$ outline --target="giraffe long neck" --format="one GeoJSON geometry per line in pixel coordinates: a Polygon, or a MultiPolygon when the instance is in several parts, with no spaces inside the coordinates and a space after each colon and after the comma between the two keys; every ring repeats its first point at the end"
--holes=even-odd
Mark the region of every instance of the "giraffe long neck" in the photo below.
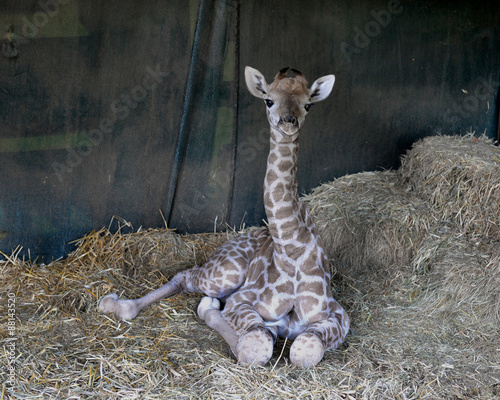
{"type": "Polygon", "coordinates": [[[268,157],[266,175],[264,183],[264,204],[269,226],[269,230],[276,244],[285,246],[291,241],[295,239],[300,229],[305,226],[302,214],[302,206],[297,193],[297,179],[296,175],[298,156],[298,138],[292,141],[284,143],[276,141],[271,133],[270,148],[270,152],[268,157]]]}

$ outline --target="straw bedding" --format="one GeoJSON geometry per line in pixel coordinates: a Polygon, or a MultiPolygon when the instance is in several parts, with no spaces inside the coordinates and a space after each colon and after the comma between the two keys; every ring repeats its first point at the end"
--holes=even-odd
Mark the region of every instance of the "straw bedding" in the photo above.
{"type": "Polygon", "coordinates": [[[249,367],[236,364],[225,342],[194,315],[200,294],[178,295],[149,307],[130,323],[97,313],[98,298],[113,290],[126,297],[138,297],[164,284],[175,272],[202,262],[235,232],[180,236],[169,229],[152,229],[129,234],[102,229],[79,240],[77,249],[65,259],[44,266],[19,259],[17,250],[0,263],[2,364],[14,367],[11,375],[2,367],[2,399],[166,399],[266,399],[492,399],[500,397],[500,252],[498,230],[500,194],[500,151],[486,137],[430,137],[416,143],[403,159],[400,170],[352,174],[320,186],[304,198],[316,220],[331,258],[334,295],[353,318],[352,330],[342,348],[329,352],[315,369],[302,369],[289,365],[287,359],[290,343],[279,339],[272,361],[265,367],[249,367]],[[7,330],[7,299],[15,296],[15,331],[7,330]],[[6,345],[15,341],[15,360],[10,358],[6,345]]]}

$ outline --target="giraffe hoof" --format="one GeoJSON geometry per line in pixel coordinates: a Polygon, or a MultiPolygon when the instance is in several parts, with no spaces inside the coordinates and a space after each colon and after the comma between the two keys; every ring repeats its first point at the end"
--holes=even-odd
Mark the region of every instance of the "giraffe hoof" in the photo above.
{"type": "Polygon", "coordinates": [[[237,345],[237,358],[240,363],[245,364],[263,365],[267,363],[272,356],[273,348],[273,339],[267,330],[257,329],[247,333],[240,338],[237,345]]]}
{"type": "Polygon", "coordinates": [[[116,309],[116,304],[118,300],[118,298],[117,294],[113,293],[107,295],[103,297],[99,303],[98,309],[100,312],[109,313],[113,313],[116,309]]]}
{"type": "Polygon", "coordinates": [[[205,319],[205,314],[208,310],[217,309],[215,310],[220,310],[220,302],[217,298],[213,298],[208,296],[204,296],[201,300],[198,306],[197,311],[198,316],[202,319],[205,319]]]}
{"type": "Polygon", "coordinates": [[[136,302],[133,300],[120,300],[116,294],[112,293],[103,297],[100,302],[98,308],[100,312],[109,313],[113,313],[117,318],[128,319],[132,319],[136,317],[139,312],[136,302]]]}
{"type": "Polygon", "coordinates": [[[325,349],[321,339],[312,333],[301,333],[294,341],[290,350],[290,361],[297,366],[307,368],[316,366],[320,362],[323,357],[325,349]]]}

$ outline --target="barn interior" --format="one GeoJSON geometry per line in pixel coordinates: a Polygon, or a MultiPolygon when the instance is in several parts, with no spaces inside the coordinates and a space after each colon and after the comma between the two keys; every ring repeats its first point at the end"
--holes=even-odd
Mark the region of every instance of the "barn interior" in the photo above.
{"type": "Polygon", "coordinates": [[[7,1],[0,4],[2,36],[0,62],[0,233],[1,319],[3,398],[22,399],[49,398],[157,398],[492,399],[500,397],[499,371],[500,285],[499,219],[500,209],[499,91],[500,83],[500,6],[498,2],[448,1],[279,1],[195,0],[101,2],[72,0],[7,1]],[[258,68],[270,82],[279,69],[289,66],[300,70],[310,83],[322,75],[335,74],[336,81],[330,98],[314,106],[302,130],[298,173],[299,191],[314,217],[327,248],[333,278],[332,291],[354,321],[344,346],[328,352],[316,369],[300,369],[288,363],[289,342],[280,339],[270,364],[260,368],[237,364],[224,341],[195,315],[199,294],[180,295],[152,306],[129,323],[98,313],[98,299],[112,291],[136,298],[164,284],[178,271],[203,262],[220,245],[239,232],[265,225],[262,185],[268,152],[269,131],[264,108],[246,89],[243,72],[246,65],[258,68]]]}

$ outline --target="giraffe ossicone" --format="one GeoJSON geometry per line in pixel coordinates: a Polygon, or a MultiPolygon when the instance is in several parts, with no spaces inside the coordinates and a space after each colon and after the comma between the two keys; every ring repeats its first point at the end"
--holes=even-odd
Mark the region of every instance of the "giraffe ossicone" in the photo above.
{"type": "Polygon", "coordinates": [[[293,340],[290,350],[290,359],[293,364],[304,367],[313,367],[320,362],[326,350],[338,347],[344,340],[349,330],[350,319],[345,311],[332,296],[329,264],[323,244],[313,220],[297,193],[297,168],[299,131],[312,105],[327,98],[330,94],[335,80],[334,75],[326,75],[316,80],[309,88],[303,74],[293,69],[294,77],[287,77],[287,68],[279,71],[273,82],[269,84],[258,70],[246,66],[244,79],[251,94],[264,100],[270,129],[270,147],[264,184],[264,203],[268,224],[266,228],[250,230],[230,240],[217,249],[204,265],[193,267],[174,276],[168,283],[141,298],[133,300],[123,300],[113,293],[102,298],[99,305],[100,312],[114,313],[117,318],[132,319],[145,307],[159,300],[181,292],[201,292],[205,294],[198,307],[198,315],[224,338],[240,363],[264,365],[271,358],[276,337],[281,336],[293,340]],[[225,303],[222,309],[219,299],[225,303]]]}

